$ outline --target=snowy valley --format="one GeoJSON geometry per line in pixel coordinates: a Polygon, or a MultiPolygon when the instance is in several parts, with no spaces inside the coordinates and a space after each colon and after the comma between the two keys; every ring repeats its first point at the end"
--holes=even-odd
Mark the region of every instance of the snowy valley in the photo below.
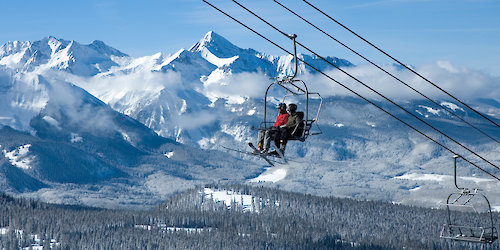
{"type": "MultiPolygon", "coordinates": [[[[453,189],[453,159],[451,154],[361,99],[354,96],[300,64],[298,77],[304,80],[312,90],[320,92],[325,99],[318,122],[323,134],[311,137],[304,143],[290,142],[286,154],[293,162],[271,168],[258,158],[227,151],[222,146],[248,151],[247,141],[255,141],[257,132],[251,128],[258,126],[263,116],[263,95],[271,78],[293,73],[293,56],[273,56],[250,49],[241,49],[213,31],[190,47],[171,54],[161,53],[136,59],[98,40],[87,45],[52,37],[33,42],[10,42],[0,47],[0,157],[0,187],[7,193],[53,203],[76,204],[112,208],[149,208],[179,192],[201,185],[217,183],[255,185],[322,196],[344,197],[434,207],[440,207],[453,189]]],[[[354,65],[345,59],[326,57],[329,61],[381,89],[397,102],[498,165],[500,161],[499,145],[426,101],[362,65],[354,65]]],[[[483,188],[495,209],[500,210],[500,183],[463,162],[459,162],[460,185],[483,188]]],[[[485,91],[485,87],[475,85],[468,90],[457,89],[458,94],[471,93],[478,97],[466,96],[468,103],[498,122],[500,114],[499,90],[485,91]]],[[[499,171],[482,163],[466,151],[395,107],[363,90],[358,89],[376,103],[497,175],[499,171]]],[[[438,94],[430,94],[443,106],[449,107],[456,114],[496,138],[500,138],[500,130],[455,101],[438,94]]],[[[475,75],[470,72],[453,70],[448,66],[439,64],[431,70],[421,68],[432,77],[447,79],[445,87],[461,84],[475,75]]],[[[300,54],[301,58],[332,76],[357,88],[354,82],[320,59],[313,56],[300,54]]],[[[412,76],[392,65],[383,66],[406,79],[413,80],[412,76]]],[[[273,91],[270,103],[279,103],[284,92],[273,91]]],[[[414,81],[417,86],[429,91],[422,81],[414,81]]]]}

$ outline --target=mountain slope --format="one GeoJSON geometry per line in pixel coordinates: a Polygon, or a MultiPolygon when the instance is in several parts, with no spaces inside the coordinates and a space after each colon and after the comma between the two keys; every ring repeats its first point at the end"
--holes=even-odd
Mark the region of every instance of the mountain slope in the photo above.
{"type": "MultiPolygon", "coordinates": [[[[311,92],[319,91],[324,98],[318,122],[323,134],[311,137],[303,143],[295,141],[287,145],[286,155],[291,159],[290,164],[268,169],[265,162],[255,157],[226,151],[223,147],[249,150],[246,142],[256,140],[256,130],[264,116],[263,96],[272,76],[280,76],[293,72],[292,56],[269,56],[251,49],[241,49],[214,32],[210,32],[189,49],[170,55],[159,53],[151,56],[133,58],[102,52],[117,64],[95,75],[77,75],[64,68],[51,68],[42,63],[34,69],[18,69],[17,74],[4,66],[0,72],[0,104],[10,108],[0,110],[0,124],[9,126],[18,131],[14,137],[27,137],[23,140],[9,139],[8,132],[1,140],[5,181],[2,185],[28,196],[63,202],[78,202],[108,206],[103,196],[126,206],[151,204],[180,190],[207,183],[272,180],[256,184],[320,195],[331,195],[433,206],[438,206],[454,188],[450,153],[363,100],[353,97],[300,64],[298,78],[305,80],[311,92]],[[59,177],[51,176],[71,164],[81,167],[59,177]],[[261,178],[279,172],[279,178],[261,178]],[[12,184],[22,177],[25,181],[18,185],[12,184]]],[[[417,116],[443,131],[494,163],[500,162],[497,144],[426,101],[403,95],[395,101],[417,116]]],[[[482,163],[477,157],[391,104],[373,98],[379,105],[458,153],[498,175],[497,170],[482,163]]],[[[483,188],[496,209],[500,209],[500,185],[477,169],[460,161],[459,173],[461,185],[483,188]]],[[[500,138],[500,131],[460,104],[437,95],[436,101],[496,138],[500,138]]],[[[344,59],[328,58],[386,91],[398,92],[400,88],[395,87],[364,67],[355,67],[344,59]]],[[[343,82],[356,85],[329,65],[312,56],[298,55],[343,82]]],[[[500,117],[497,99],[484,99],[471,103],[493,118],[500,117]]],[[[282,101],[286,91],[277,87],[269,91],[267,115],[270,120],[275,112],[268,108],[282,101]]],[[[286,103],[295,102],[303,111],[306,103],[298,97],[287,97],[286,103]]],[[[317,110],[319,103],[314,100],[309,104],[311,115],[317,110]]]]}
{"type": "Polygon", "coordinates": [[[0,92],[0,96],[5,106],[0,112],[0,117],[6,117],[0,129],[0,185],[3,190],[52,202],[82,203],[103,206],[134,206],[139,207],[150,206],[170,194],[184,188],[221,179],[240,180],[257,174],[260,166],[247,163],[221,152],[207,151],[182,145],[172,140],[158,136],[155,132],[133,119],[116,111],[81,88],[59,79],[41,76],[33,72],[15,73],[3,68],[3,80],[4,91],[0,92]],[[107,202],[103,197],[113,200],[119,192],[122,197],[114,202],[107,202]],[[171,186],[170,182],[176,182],[181,185],[171,186]]]}

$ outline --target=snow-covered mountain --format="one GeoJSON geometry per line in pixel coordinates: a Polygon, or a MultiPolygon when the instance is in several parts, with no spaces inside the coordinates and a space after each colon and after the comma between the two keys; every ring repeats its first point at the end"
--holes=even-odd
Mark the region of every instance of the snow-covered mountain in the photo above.
{"type": "Polygon", "coordinates": [[[44,76],[34,72],[14,72],[2,66],[0,73],[2,82],[0,118],[0,185],[4,191],[54,202],[78,203],[108,206],[109,201],[103,200],[97,197],[113,197],[121,193],[119,201],[111,206],[150,206],[182,188],[219,180],[241,180],[255,175],[261,167],[255,164],[244,162],[223,152],[215,151],[207,151],[179,144],[173,140],[158,136],[155,132],[130,117],[116,111],[83,89],[48,74],[44,76]],[[239,162],[235,167],[233,162],[239,162]]]}
{"type": "MultiPolygon", "coordinates": [[[[294,71],[293,59],[290,55],[272,56],[250,49],[241,49],[213,31],[190,47],[171,54],[158,53],[151,56],[132,58],[100,42],[84,45],[50,37],[37,42],[12,42],[0,47],[0,101],[0,124],[7,126],[0,130],[1,171],[0,184],[8,190],[54,202],[70,202],[112,206],[120,203],[125,205],[150,204],[179,190],[199,184],[226,181],[232,182],[267,181],[256,185],[268,185],[306,193],[382,200],[434,206],[442,202],[453,187],[451,154],[364,101],[344,94],[335,87],[328,85],[303,64],[299,64],[299,77],[307,80],[310,91],[320,91],[325,98],[318,122],[323,134],[311,137],[305,143],[291,142],[287,147],[287,154],[293,161],[265,172],[265,160],[228,151],[221,147],[246,149],[246,141],[255,140],[257,132],[251,127],[258,127],[263,115],[263,96],[271,77],[289,75],[294,71]],[[30,59],[43,54],[35,64],[30,59]],[[67,166],[75,166],[73,170],[67,170],[67,166]]],[[[403,106],[496,163],[500,162],[498,145],[430,103],[419,99],[398,100],[403,106]]],[[[460,179],[470,186],[479,185],[493,197],[493,205],[500,209],[500,186],[476,169],[462,164],[461,175],[475,177],[460,179]]],[[[498,139],[500,131],[458,103],[443,98],[439,103],[498,139]]],[[[465,156],[478,161],[471,154],[390,104],[375,100],[380,105],[465,156]]],[[[495,118],[500,116],[499,100],[484,98],[473,102],[473,106],[495,118]]],[[[310,64],[342,80],[329,64],[313,56],[299,54],[310,64]]],[[[372,80],[371,76],[342,58],[326,57],[331,62],[372,80]]],[[[279,102],[284,95],[280,90],[270,90],[270,103],[279,102]]],[[[300,108],[304,107],[304,100],[295,99],[300,108]]],[[[317,109],[317,103],[311,103],[311,110],[317,109]]],[[[496,169],[484,166],[495,173],[496,169]]]]}
{"type": "MultiPolygon", "coordinates": [[[[101,74],[96,78],[89,81],[87,79],[73,80],[76,84],[82,87],[117,110],[131,116],[155,130],[158,134],[166,137],[175,138],[182,142],[196,142],[203,139],[200,135],[206,136],[205,132],[195,129],[187,132],[182,125],[202,115],[201,123],[213,122],[214,118],[204,117],[207,112],[213,113],[211,104],[222,98],[233,102],[240,103],[246,99],[263,95],[259,89],[269,82],[269,78],[289,74],[294,71],[293,57],[289,55],[281,56],[272,56],[249,49],[242,49],[232,44],[228,40],[214,32],[208,32],[202,39],[191,46],[189,50],[182,49],[172,55],[156,54],[150,57],[144,57],[132,60],[120,66],[114,67],[108,72],[101,74]],[[248,89],[246,96],[233,93],[243,89],[248,89]],[[229,82],[241,82],[236,85],[229,82]],[[160,71],[165,74],[155,74],[160,71]]],[[[310,64],[322,70],[334,68],[320,59],[309,55],[298,55],[310,64]]],[[[331,57],[326,58],[339,67],[352,66],[347,60],[331,57]]],[[[303,64],[299,64],[299,73],[310,72],[303,64]]]]}
{"type": "Polygon", "coordinates": [[[86,76],[92,76],[101,72],[104,72],[117,65],[115,61],[123,57],[128,57],[127,55],[115,49],[108,46],[101,41],[95,41],[88,45],[83,45],[75,41],[68,41],[50,36],[39,41],[31,42],[30,41],[22,42],[16,41],[7,43],[0,47],[0,65],[4,65],[13,69],[20,69],[26,71],[31,71],[37,68],[61,70],[77,75],[86,76]]]}

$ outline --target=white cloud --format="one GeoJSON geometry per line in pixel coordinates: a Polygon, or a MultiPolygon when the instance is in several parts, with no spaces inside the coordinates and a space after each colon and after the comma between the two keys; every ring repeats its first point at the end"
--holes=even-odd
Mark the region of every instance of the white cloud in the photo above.
{"type": "Polygon", "coordinates": [[[162,89],[167,88],[171,90],[181,88],[182,84],[180,74],[170,71],[166,73],[146,71],[136,71],[136,72],[125,74],[118,73],[110,76],[99,76],[88,78],[75,77],[70,79],[74,83],[83,88],[93,95],[112,106],[117,103],[121,102],[130,103],[136,103],[141,101],[150,99],[154,96],[159,94],[162,89]]]}
{"type": "MultiPolygon", "coordinates": [[[[483,72],[455,66],[448,62],[444,61],[440,61],[432,64],[428,64],[415,68],[414,70],[444,90],[458,98],[464,99],[473,98],[489,98],[498,99],[500,96],[500,78],[488,74],[483,72]]],[[[350,68],[344,68],[344,70],[375,90],[389,98],[394,99],[419,99],[424,98],[398,81],[380,70],[370,65],[361,65],[350,68]]],[[[392,66],[384,66],[385,69],[398,78],[420,92],[431,98],[447,98],[448,96],[424,80],[407,70],[399,70],[392,66]]],[[[342,95],[354,95],[333,81],[322,75],[318,74],[308,74],[302,77],[308,84],[312,90],[320,92],[323,96],[342,95]]],[[[345,74],[337,70],[332,70],[325,73],[353,90],[368,98],[381,98],[377,94],[363,86],[345,74]]]]}
{"type": "MultiPolygon", "coordinates": [[[[480,98],[490,98],[500,100],[500,78],[484,72],[454,65],[447,61],[438,61],[434,63],[421,65],[414,70],[429,80],[433,83],[454,96],[461,99],[480,98]]],[[[203,93],[212,99],[224,98],[237,103],[242,97],[259,98],[263,97],[266,88],[271,81],[264,73],[242,73],[231,75],[220,74],[205,82],[203,93]]],[[[422,99],[422,96],[387,74],[371,65],[359,65],[354,67],[342,68],[347,72],[386,97],[393,99],[422,99]]],[[[443,98],[449,98],[446,94],[408,70],[385,64],[383,68],[407,84],[430,98],[436,99],[443,98]]],[[[355,95],[348,90],[321,74],[307,74],[296,77],[305,81],[310,91],[320,93],[323,97],[330,96],[355,95]]],[[[324,73],[365,97],[373,99],[380,99],[381,97],[358,82],[337,69],[333,69],[324,73]]]]}
{"type": "Polygon", "coordinates": [[[180,128],[185,129],[192,129],[208,125],[219,119],[214,113],[206,111],[200,111],[202,112],[192,113],[185,113],[178,117],[179,118],[175,121],[174,121],[180,128]]]}
{"type": "MultiPolygon", "coordinates": [[[[247,97],[254,98],[263,96],[262,90],[265,89],[270,82],[269,77],[261,73],[251,73],[245,72],[236,74],[226,75],[222,73],[215,77],[211,75],[205,83],[203,92],[211,99],[222,98],[238,103],[242,97],[247,97]]],[[[216,72],[211,74],[217,74],[216,72]]]]}

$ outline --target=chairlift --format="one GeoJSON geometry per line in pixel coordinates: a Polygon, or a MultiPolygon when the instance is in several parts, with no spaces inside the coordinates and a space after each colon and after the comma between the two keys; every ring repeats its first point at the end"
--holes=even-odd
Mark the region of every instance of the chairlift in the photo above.
{"type": "MultiPolygon", "coordinates": [[[[295,78],[298,71],[298,64],[296,46],[296,40],[297,35],[293,34],[288,36],[294,42],[294,56],[295,70],[292,76],[287,76],[271,78],[273,82],[269,84],[266,90],[264,100],[264,117],[263,122],[260,123],[258,130],[266,130],[270,128],[274,125],[274,122],[268,121],[267,116],[268,104],[268,95],[271,87],[278,86],[284,89],[286,93],[281,102],[285,104],[290,97],[300,97],[296,104],[300,104],[304,106],[303,111],[295,111],[303,121],[296,126],[287,140],[295,140],[303,142],[311,135],[316,135],[323,134],[317,123],[322,105],[323,99],[318,92],[310,92],[305,82],[295,78]],[[313,100],[315,100],[314,104],[317,105],[317,110],[314,111],[312,105],[313,100]]],[[[274,152],[261,153],[250,141],[248,144],[253,150],[253,152],[228,148],[228,147],[221,146],[228,150],[249,155],[257,156],[263,159],[272,166],[276,163],[282,163],[286,164],[288,161],[284,156],[284,150],[276,148],[274,152]]]]}
{"type": "Polygon", "coordinates": [[[457,160],[460,156],[454,154],[454,183],[459,192],[452,193],[448,196],[446,204],[447,216],[447,224],[443,225],[440,236],[441,238],[477,243],[491,244],[498,239],[498,234],[496,226],[495,228],[490,203],[486,196],[480,193],[481,190],[476,188],[474,189],[462,188],[457,185],[457,160]]]}
{"type": "Polygon", "coordinates": [[[296,40],[297,35],[293,34],[287,36],[294,41],[294,56],[295,70],[292,76],[275,77],[273,82],[269,84],[266,90],[264,100],[264,117],[263,121],[258,128],[264,130],[272,127],[274,122],[268,120],[267,114],[268,106],[268,95],[271,87],[278,86],[284,89],[286,93],[281,102],[286,103],[288,97],[299,97],[302,105],[304,105],[304,111],[296,111],[302,118],[302,124],[298,124],[292,133],[288,140],[297,140],[303,142],[311,135],[318,135],[323,133],[317,124],[317,122],[322,105],[323,99],[318,92],[310,92],[305,82],[295,78],[298,71],[298,64],[296,46],[296,40]],[[318,105],[317,110],[313,111],[312,105],[310,105],[313,100],[318,100],[318,105]],[[314,132],[311,130],[315,124],[314,132]]]}

